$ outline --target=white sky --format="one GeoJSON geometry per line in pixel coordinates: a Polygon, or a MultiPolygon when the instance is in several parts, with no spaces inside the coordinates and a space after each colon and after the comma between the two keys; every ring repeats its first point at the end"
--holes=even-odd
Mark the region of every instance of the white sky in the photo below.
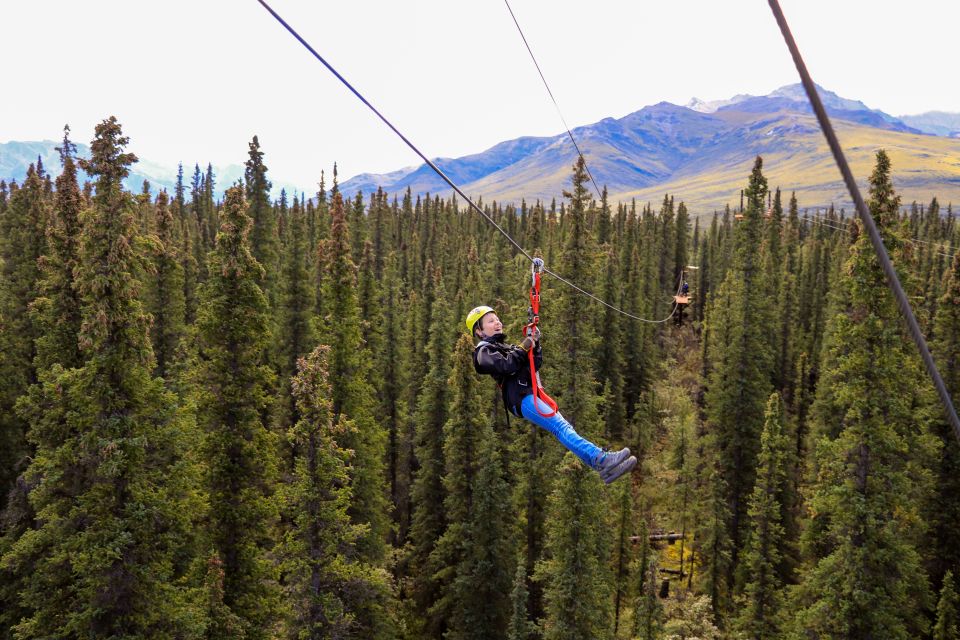
{"type": "MultiPolygon", "coordinates": [[[[364,171],[383,172],[419,163],[419,159],[274,21],[255,0],[169,0],[161,2],[107,0],[24,2],[4,2],[0,46],[3,69],[0,96],[0,141],[58,139],[64,123],[70,123],[75,140],[89,143],[96,122],[115,114],[131,139],[130,151],[160,164],[243,163],[251,136],[258,133],[272,178],[313,189],[321,171],[339,162],[341,180],[364,171]]],[[[498,142],[523,135],[554,135],[563,129],[502,0],[272,0],[271,5],[427,155],[453,157],[481,151],[498,142]]],[[[798,79],[766,1],[753,0],[511,0],[511,4],[571,127],[624,115],[660,100],[683,104],[694,95],[707,101],[741,93],[764,94],[798,79]]],[[[780,0],[813,77],[821,86],[897,116],[933,110],[960,111],[960,85],[957,81],[960,5],[956,0],[780,0]]]]}

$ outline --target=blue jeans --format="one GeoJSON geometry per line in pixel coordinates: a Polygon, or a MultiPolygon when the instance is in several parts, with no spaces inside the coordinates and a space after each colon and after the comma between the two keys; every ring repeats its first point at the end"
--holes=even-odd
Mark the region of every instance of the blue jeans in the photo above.
{"type": "Polygon", "coordinates": [[[537,412],[536,407],[537,406],[546,413],[550,413],[550,408],[540,400],[535,407],[534,395],[530,394],[524,397],[521,404],[522,417],[548,431],[556,437],[562,445],[572,452],[587,466],[595,469],[594,459],[603,451],[594,444],[577,433],[574,428],[558,411],[552,417],[544,417],[537,412]]]}

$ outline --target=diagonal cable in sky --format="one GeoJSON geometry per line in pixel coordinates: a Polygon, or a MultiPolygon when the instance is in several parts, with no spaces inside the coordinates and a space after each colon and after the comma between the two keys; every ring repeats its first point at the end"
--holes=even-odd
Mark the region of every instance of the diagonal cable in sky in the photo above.
{"type": "Polygon", "coordinates": [[[504,0],[510,14],[544,85],[567,132],[569,137],[581,159],[583,159],[585,168],[588,176],[593,185],[599,199],[602,199],[601,191],[598,187],[593,177],[586,160],[572,132],[563,115],[558,103],[551,90],[529,44],[508,0],[504,0]]]}

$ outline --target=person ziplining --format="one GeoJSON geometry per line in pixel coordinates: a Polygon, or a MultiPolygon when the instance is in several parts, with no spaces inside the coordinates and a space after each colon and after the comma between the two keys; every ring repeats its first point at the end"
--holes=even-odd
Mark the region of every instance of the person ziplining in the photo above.
{"type": "MultiPolygon", "coordinates": [[[[867,231],[910,334],[919,350],[923,364],[932,380],[956,439],[960,443],[960,418],[955,410],[951,396],[937,368],[912,309],[887,252],[875,223],[862,197],[812,78],[808,71],[777,0],[768,1],[792,57],[816,117],[855,205],[856,210],[867,231]]],[[[404,135],[271,7],[266,0],[257,0],[265,10],[408,146],[431,169],[461,198],[509,241],[524,257],[534,260],[529,254],[426,155],[404,135]]],[[[674,303],[672,312],[666,319],[654,320],[638,317],[603,300],[549,269],[543,271],[569,287],[622,315],[641,322],[656,324],[666,322],[675,315],[679,305],[674,303]]],[[[582,159],[582,154],[568,126],[568,133],[582,159]]]]}
{"type": "Polygon", "coordinates": [[[467,329],[478,342],[473,353],[474,366],[477,373],[492,376],[499,386],[506,410],[516,416],[521,417],[550,432],[564,446],[589,467],[597,471],[604,482],[609,484],[635,468],[637,460],[626,447],[618,451],[607,451],[580,435],[559,411],[555,402],[543,391],[537,370],[542,364],[542,350],[540,345],[539,312],[540,270],[543,264],[539,258],[534,258],[533,281],[530,294],[531,302],[529,323],[524,327],[524,338],[519,346],[507,343],[502,322],[493,308],[485,305],[477,306],[468,313],[465,322],[467,329]],[[549,413],[541,410],[540,403],[550,408],[549,413]]]}

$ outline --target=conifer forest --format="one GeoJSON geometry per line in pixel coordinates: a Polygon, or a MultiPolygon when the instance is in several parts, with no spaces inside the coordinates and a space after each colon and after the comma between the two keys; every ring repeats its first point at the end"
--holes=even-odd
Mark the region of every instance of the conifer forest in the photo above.
{"type": "MultiPolygon", "coordinates": [[[[211,168],[181,171],[171,194],[147,184],[133,194],[120,183],[137,160],[135,145],[111,116],[89,133],[91,157],[79,158],[65,128],[58,167],[32,166],[22,182],[0,182],[0,639],[769,640],[960,638],[960,449],[861,224],[848,210],[805,203],[766,180],[760,156],[723,211],[689,211],[680,192],[656,202],[610,202],[593,192],[582,158],[571,167],[565,196],[550,202],[478,203],[516,242],[566,278],[642,322],[544,275],[540,313],[543,384],[579,433],[611,450],[628,446],[640,462],[631,474],[607,485],[548,432],[506,411],[493,379],[476,374],[464,318],[478,304],[494,307],[515,344],[527,320],[531,265],[489,222],[453,197],[340,192],[335,168],[317,169],[317,192],[272,196],[268,152],[252,137],[243,182],[219,185],[211,168]],[[686,280],[690,303],[675,309],[674,294],[686,280]]],[[[880,148],[863,192],[951,394],[960,401],[960,230],[950,203],[900,201],[896,168],[880,148]]]]}

